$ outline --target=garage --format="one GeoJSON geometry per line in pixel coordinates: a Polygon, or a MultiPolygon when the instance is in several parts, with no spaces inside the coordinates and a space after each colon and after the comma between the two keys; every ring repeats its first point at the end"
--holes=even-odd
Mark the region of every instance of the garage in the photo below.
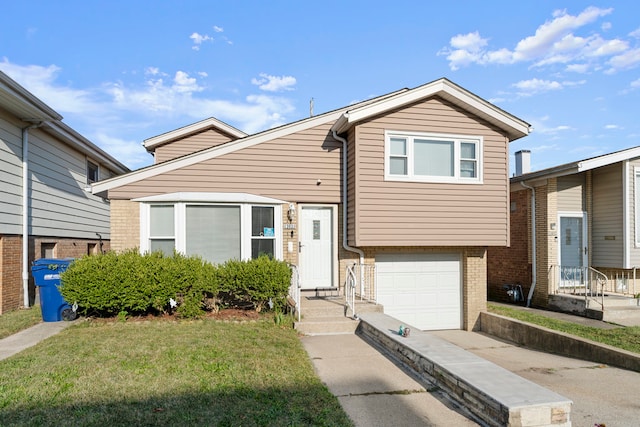
{"type": "Polygon", "coordinates": [[[459,253],[416,253],[414,254],[379,254],[375,256],[376,268],[377,300],[383,305],[385,313],[421,330],[461,329],[462,316],[461,305],[461,258],[459,253]]]}

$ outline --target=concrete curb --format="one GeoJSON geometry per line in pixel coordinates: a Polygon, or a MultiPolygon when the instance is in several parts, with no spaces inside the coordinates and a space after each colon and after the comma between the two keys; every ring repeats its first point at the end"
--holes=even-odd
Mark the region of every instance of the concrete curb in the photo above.
{"type": "Polygon", "coordinates": [[[512,342],[525,347],[559,355],[596,362],[634,371],[640,372],[640,354],[635,353],[564,333],[492,313],[482,312],[480,316],[481,331],[495,337],[512,342]]]}

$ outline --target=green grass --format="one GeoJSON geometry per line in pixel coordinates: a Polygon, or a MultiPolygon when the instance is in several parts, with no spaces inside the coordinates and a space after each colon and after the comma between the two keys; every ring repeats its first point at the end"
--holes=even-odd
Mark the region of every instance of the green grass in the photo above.
{"type": "Polygon", "coordinates": [[[604,329],[586,326],[543,316],[535,313],[493,304],[488,304],[488,311],[494,313],[570,334],[637,353],[640,353],[640,327],[622,327],[611,329],[604,329]]]}
{"type": "Polygon", "coordinates": [[[0,339],[1,339],[27,328],[36,325],[42,321],[41,311],[39,306],[35,306],[29,309],[21,309],[10,311],[0,315],[0,339]]]}
{"type": "Polygon", "coordinates": [[[55,336],[0,363],[0,423],[4,426],[57,426],[62,425],[109,426],[179,425],[190,426],[348,426],[352,425],[336,399],[319,380],[294,330],[277,325],[270,319],[243,323],[223,322],[211,320],[118,322],[80,321],[55,336]]]}

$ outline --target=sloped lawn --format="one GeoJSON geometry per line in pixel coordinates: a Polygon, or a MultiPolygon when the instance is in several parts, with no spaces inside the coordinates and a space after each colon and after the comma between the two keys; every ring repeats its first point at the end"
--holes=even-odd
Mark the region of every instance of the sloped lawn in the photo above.
{"type": "Polygon", "coordinates": [[[300,425],[329,426],[347,426],[352,425],[337,401],[315,375],[308,357],[294,331],[274,324],[273,318],[240,322],[207,319],[190,321],[160,320],[128,321],[81,321],[57,335],[0,363],[0,424],[4,426],[49,426],[72,425],[95,426],[296,426],[300,425]]]}

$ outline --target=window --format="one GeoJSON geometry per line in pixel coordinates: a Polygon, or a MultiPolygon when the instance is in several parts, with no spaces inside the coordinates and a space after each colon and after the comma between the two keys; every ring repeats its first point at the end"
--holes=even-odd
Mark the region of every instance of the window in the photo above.
{"type": "Polygon", "coordinates": [[[436,182],[456,182],[460,183],[475,182],[481,182],[481,163],[482,141],[481,137],[392,132],[387,132],[385,140],[385,180],[436,182]]]}
{"type": "Polygon", "coordinates": [[[99,166],[89,160],[87,160],[87,184],[89,184],[95,182],[99,180],[99,166]]]}
{"type": "Polygon", "coordinates": [[[268,207],[252,206],[252,217],[251,252],[251,257],[255,259],[264,254],[274,257],[275,236],[274,219],[274,207],[268,207]]]}
{"type": "Polygon", "coordinates": [[[41,258],[55,258],[55,255],[56,243],[48,242],[46,243],[41,243],[41,258]]]}
{"type": "Polygon", "coordinates": [[[173,255],[175,244],[174,205],[151,205],[149,215],[150,220],[149,239],[149,252],[160,251],[167,255],[173,255]]]}
{"type": "Polygon", "coordinates": [[[197,202],[177,202],[171,203],[144,204],[141,213],[143,222],[140,247],[142,251],[161,251],[168,255],[173,254],[174,249],[187,255],[198,255],[208,261],[218,264],[231,259],[243,259],[254,258],[264,254],[280,259],[282,255],[282,206],[261,206],[244,203],[240,204],[229,204],[197,202]]]}
{"type": "Polygon", "coordinates": [[[241,258],[241,229],[240,206],[186,205],[186,226],[186,255],[199,255],[212,263],[222,263],[228,260],[241,258]]]}

